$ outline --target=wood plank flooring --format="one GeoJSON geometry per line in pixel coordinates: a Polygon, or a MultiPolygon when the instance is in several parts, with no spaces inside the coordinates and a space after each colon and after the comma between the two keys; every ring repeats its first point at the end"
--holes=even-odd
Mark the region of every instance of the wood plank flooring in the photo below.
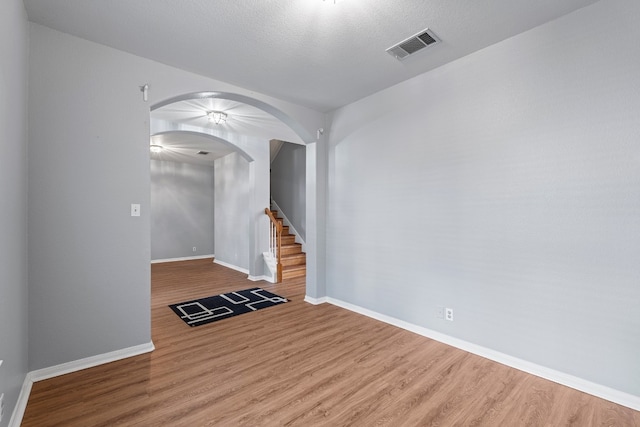
{"type": "Polygon", "coordinates": [[[640,413],[519,371],[328,304],[315,306],[304,303],[304,279],[291,279],[277,285],[247,281],[245,275],[204,260],[152,265],[152,338],[156,348],[155,352],[34,383],[22,426],[420,426],[640,426],[640,413]],[[258,286],[288,298],[292,302],[193,328],[188,327],[166,305],[173,303],[258,286]]]}

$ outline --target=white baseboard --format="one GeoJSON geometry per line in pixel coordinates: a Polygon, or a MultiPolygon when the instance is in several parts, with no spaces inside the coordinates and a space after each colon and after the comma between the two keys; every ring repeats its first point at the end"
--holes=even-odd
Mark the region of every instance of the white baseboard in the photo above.
{"type": "Polygon", "coordinates": [[[224,267],[232,269],[243,273],[248,275],[250,274],[249,270],[241,267],[236,266],[232,264],[216,259],[214,259],[213,263],[220,265],[224,267]]]}
{"type": "Polygon", "coordinates": [[[69,362],[54,366],[33,371],[28,374],[33,382],[37,382],[43,380],[89,368],[119,360],[151,352],[155,349],[153,342],[139,345],[118,350],[69,362]]]}
{"type": "Polygon", "coordinates": [[[194,260],[210,258],[214,258],[216,257],[212,254],[208,254],[210,255],[203,255],[188,257],[173,258],[163,259],[159,259],[151,260],[151,264],[160,263],[170,262],[183,261],[194,260]]]}
{"type": "Polygon", "coordinates": [[[271,283],[275,283],[275,280],[271,277],[266,275],[258,276],[253,276],[249,275],[248,278],[248,280],[255,281],[259,281],[263,280],[271,283]]]}
{"type": "Polygon", "coordinates": [[[502,364],[557,383],[592,395],[632,409],[640,411],[640,397],[605,386],[549,368],[481,346],[435,331],[389,316],[349,303],[329,297],[315,298],[306,296],[305,301],[312,304],[320,304],[325,302],[366,316],[409,331],[502,364]]]}
{"type": "Polygon", "coordinates": [[[291,232],[295,235],[295,239],[296,243],[300,243],[302,246],[302,251],[306,253],[306,244],[304,240],[300,235],[291,222],[286,216],[282,210],[275,201],[271,199],[272,204],[282,218],[283,220],[283,224],[289,227],[290,232],[291,232]]]}
{"type": "Polygon", "coordinates": [[[27,374],[24,381],[19,395],[11,417],[8,424],[8,427],[20,427],[25,412],[32,387],[33,382],[31,379],[29,374],[27,374]]]}
{"type": "Polygon", "coordinates": [[[26,376],[19,396],[11,418],[9,422],[9,427],[19,427],[25,412],[33,383],[66,374],[127,358],[151,352],[155,349],[153,342],[147,343],[77,360],[50,367],[29,372],[26,376]]]}
{"type": "Polygon", "coordinates": [[[317,305],[329,302],[327,297],[316,298],[305,295],[304,301],[311,304],[316,305],[317,305]]]}
{"type": "Polygon", "coordinates": [[[214,259],[214,263],[234,270],[248,275],[248,280],[257,281],[264,280],[271,283],[275,283],[273,278],[265,275],[259,276],[252,276],[249,271],[250,270],[222,261],[217,260],[219,259],[214,259]]]}

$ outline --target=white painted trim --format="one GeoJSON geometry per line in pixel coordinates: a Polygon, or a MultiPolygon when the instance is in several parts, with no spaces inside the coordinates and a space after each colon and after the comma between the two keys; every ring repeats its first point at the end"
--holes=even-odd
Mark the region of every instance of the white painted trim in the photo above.
{"type": "Polygon", "coordinates": [[[409,331],[494,361],[525,372],[621,405],[636,410],[640,410],[640,397],[605,386],[521,359],[484,347],[435,331],[343,301],[329,297],[313,298],[306,296],[305,301],[314,304],[319,304],[325,302],[366,316],[409,331]]]}
{"type": "Polygon", "coordinates": [[[270,276],[264,275],[270,278],[267,280],[272,283],[276,283],[277,267],[276,262],[271,252],[263,252],[263,257],[264,263],[269,271],[270,276]]]}
{"type": "Polygon", "coordinates": [[[255,281],[259,281],[263,280],[271,283],[275,283],[274,279],[271,277],[265,275],[259,276],[253,276],[249,275],[248,278],[248,280],[255,281]]]}
{"type": "Polygon", "coordinates": [[[302,246],[302,251],[306,253],[306,244],[305,242],[292,224],[288,219],[282,210],[275,201],[271,197],[271,202],[276,211],[280,214],[278,215],[282,217],[284,225],[288,226],[291,232],[295,235],[295,239],[296,243],[300,243],[302,246]]]}
{"type": "Polygon", "coordinates": [[[26,375],[15,406],[8,424],[8,427],[20,427],[25,413],[33,383],[29,373],[26,375]]]}
{"type": "Polygon", "coordinates": [[[214,258],[216,257],[212,254],[208,254],[210,255],[203,255],[188,257],[172,258],[151,260],[151,264],[160,263],[170,262],[183,261],[194,260],[210,258],[214,258]]]}
{"type": "Polygon", "coordinates": [[[328,302],[328,297],[324,297],[318,298],[311,297],[307,295],[305,295],[304,301],[311,304],[316,305],[322,304],[328,302]]]}
{"type": "Polygon", "coordinates": [[[214,259],[213,263],[218,264],[224,267],[232,269],[243,273],[248,275],[250,274],[249,270],[241,267],[236,266],[232,264],[221,261],[217,259],[214,259]]]}
{"type": "Polygon", "coordinates": [[[30,393],[33,383],[66,374],[127,358],[151,352],[155,349],[153,342],[147,343],[77,360],[50,367],[37,370],[27,373],[11,418],[9,422],[9,427],[19,427],[22,421],[27,405],[30,393]]]}
{"type": "Polygon", "coordinates": [[[85,358],[30,372],[29,374],[33,382],[44,380],[66,374],[127,358],[151,352],[155,349],[152,341],[148,343],[139,345],[118,350],[111,352],[85,358]]]}

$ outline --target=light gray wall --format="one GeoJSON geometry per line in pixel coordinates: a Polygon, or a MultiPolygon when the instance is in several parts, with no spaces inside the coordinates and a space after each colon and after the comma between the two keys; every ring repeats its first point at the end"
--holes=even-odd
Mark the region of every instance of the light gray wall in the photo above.
{"type": "Polygon", "coordinates": [[[151,160],[150,170],[151,182],[151,256],[152,260],[208,255],[214,253],[214,166],[206,166],[155,160],[151,160]],[[198,248],[194,253],[193,247],[198,248]]]}
{"type": "MultiPolygon", "coordinates": [[[[268,141],[252,137],[243,137],[232,142],[253,159],[249,163],[248,170],[250,187],[248,200],[245,206],[248,215],[250,228],[248,232],[249,239],[248,266],[250,276],[259,278],[263,275],[265,266],[262,254],[269,250],[269,219],[264,213],[264,209],[269,206],[269,174],[270,154],[268,141]]],[[[229,240],[219,240],[218,229],[218,215],[225,211],[226,207],[222,205],[216,205],[216,239],[215,246],[217,259],[223,259],[233,255],[224,248],[222,258],[218,258],[218,250],[224,247],[229,240]]],[[[239,158],[232,161],[240,168],[244,168],[239,158]]],[[[229,185],[237,185],[244,188],[242,183],[229,183],[229,185]]],[[[234,210],[236,206],[233,201],[230,205],[234,210]]],[[[220,187],[216,181],[216,193],[220,187]]],[[[231,193],[227,193],[233,200],[231,193]]],[[[242,156],[236,153],[238,157],[242,156]]]]}
{"type": "Polygon", "coordinates": [[[79,40],[32,25],[29,82],[29,282],[29,357],[32,370],[150,342],[149,154],[148,107],[137,88],[144,78],[119,61],[117,55],[99,51],[79,40]],[[141,217],[130,217],[131,203],[141,203],[141,217]]]}
{"type": "Polygon", "coordinates": [[[250,203],[250,163],[236,152],[215,160],[214,170],[215,174],[215,201],[214,205],[215,213],[215,250],[216,260],[242,269],[249,270],[249,252],[250,242],[249,238],[250,214],[248,207],[250,203]]]}
{"type": "Polygon", "coordinates": [[[333,297],[621,391],[640,396],[640,308],[640,118],[640,25],[640,2],[633,0],[605,0],[342,108],[333,115],[329,152],[327,258],[327,293],[333,297]],[[436,319],[436,306],[453,307],[455,322],[436,319]]]}
{"type": "Polygon", "coordinates": [[[305,239],[306,215],[306,147],[290,143],[284,143],[271,165],[271,173],[270,177],[271,187],[271,196],[282,210],[287,217],[302,239],[305,239]]]}
{"type": "Polygon", "coordinates": [[[0,368],[0,393],[5,393],[5,414],[0,426],[7,426],[28,369],[27,334],[27,228],[27,103],[28,26],[22,0],[9,0],[0,3],[0,144],[2,151],[0,159],[0,360],[4,360],[0,368]]]}
{"type": "MultiPolygon", "coordinates": [[[[30,370],[37,369],[150,342],[150,245],[149,106],[180,94],[211,90],[250,96],[279,109],[311,133],[323,124],[323,114],[235,86],[164,65],[30,23],[30,54],[29,169],[29,348],[30,370]],[[134,218],[129,216],[131,203],[141,203],[142,217],[134,218]],[[149,83],[149,103],[143,102],[138,86],[149,83]]],[[[268,163],[264,163],[264,186],[268,188],[268,163]]],[[[268,204],[268,189],[264,197],[268,204]]]]}

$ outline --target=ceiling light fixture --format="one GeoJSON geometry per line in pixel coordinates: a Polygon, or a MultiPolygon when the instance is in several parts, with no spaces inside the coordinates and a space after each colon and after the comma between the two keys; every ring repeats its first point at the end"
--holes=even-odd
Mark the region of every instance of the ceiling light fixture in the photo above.
{"type": "Polygon", "coordinates": [[[223,112],[217,111],[208,111],[207,114],[209,120],[217,125],[219,124],[223,124],[226,122],[227,118],[227,114],[223,112]]]}
{"type": "Polygon", "coordinates": [[[156,144],[150,144],[150,151],[153,153],[158,153],[162,152],[164,148],[160,145],[156,144]]]}

